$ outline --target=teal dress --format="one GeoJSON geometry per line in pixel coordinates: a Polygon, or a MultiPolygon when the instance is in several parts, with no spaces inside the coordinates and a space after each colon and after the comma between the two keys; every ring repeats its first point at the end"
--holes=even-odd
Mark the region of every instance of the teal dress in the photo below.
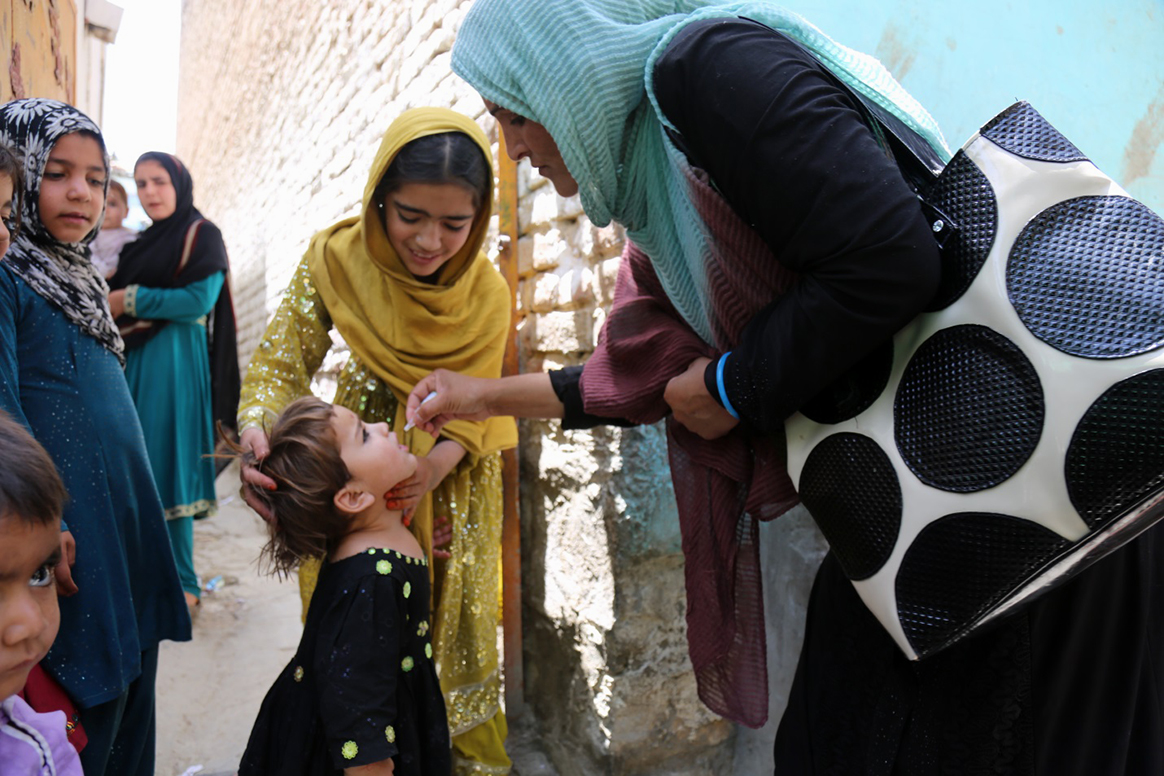
{"type": "Polygon", "coordinates": [[[118,358],[37,293],[4,262],[0,260],[0,408],[25,424],[51,455],[69,494],[61,527],[72,532],[76,542],[76,562],[71,570],[80,592],[60,600],[60,632],[43,664],[83,710],[119,698],[143,672],[142,658],[162,640],[189,640],[190,624],[163,521],[163,511],[151,473],[140,426],[118,358]]]}
{"type": "Polygon", "coordinates": [[[193,518],[210,516],[216,509],[214,460],[208,456],[214,449],[211,384],[206,321],[219,296],[226,276],[220,271],[204,279],[179,288],[157,289],[134,285],[126,286],[126,312],[138,319],[168,321],[155,335],[139,347],[127,350],[125,376],[139,416],[154,477],[162,502],[183,589],[198,596],[199,586],[193,563],[193,518]]]}

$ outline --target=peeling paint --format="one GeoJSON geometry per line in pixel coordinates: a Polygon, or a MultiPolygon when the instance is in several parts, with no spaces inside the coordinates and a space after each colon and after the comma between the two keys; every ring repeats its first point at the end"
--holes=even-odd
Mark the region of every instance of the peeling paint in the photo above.
{"type": "Polygon", "coordinates": [[[0,27],[0,50],[10,51],[9,78],[0,82],[0,102],[25,96],[47,97],[72,102],[76,92],[76,33],[79,20],[77,8],[80,0],[5,0],[2,4],[3,23],[0,27]],[[15,54],[17,43],[20,47],[19,54],[15,54]]]}
{"type": "Polygon", "coordinates": [[[21,72],[21,65],[20,44],[14,44],[12,48],[12,52],[10,60],[9,74],[12,93],[15,99],[22,99],[26,97],[21,72]]]}
{"type": "Polygon", "coordinates": [[[1164,143],[1164,83],[1162,83],[1156,97],[1136,124],[1125,148],[1124,163],[1122,178],[1123,186],[1129,186],[1135,180],[1150,175],[1157,155],[1164,143]]]}
{"type": "Polygon", "coordinates": [[[52,53],[54,68],[54,77],[58,85],[65,86],[64,71],[64,63],[60,45],[61,39],[60,16],[55,0],[49,0],[50,48],[52,53]]]}
{"type": "Polygon", "coordinates": [[[885,28],[876,50],[876,55],[886,67],[899,81],[903,80],[912,67],[918,54],[901,39],[896,26],[890,24],[885,28]]]}

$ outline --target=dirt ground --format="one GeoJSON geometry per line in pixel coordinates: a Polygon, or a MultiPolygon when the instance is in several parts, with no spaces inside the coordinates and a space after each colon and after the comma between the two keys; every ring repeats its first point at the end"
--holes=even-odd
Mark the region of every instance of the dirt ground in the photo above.
{"type": "Polygon", "coordinates": [[[195,565],[204,585],[221,575],[223,585],[212,592],[204,592],[192,642],[161,644],[157,685],[157,776],[205,775],[235,772],[261,701],[270,685],[293,654],[300,636],[299,601],[296,581],[260,575],[256,563],[266,532],[260,520],[238,499],[238,475],[232,466],[218,479],[219,511],[213,518],[195,523],[195,565]]]}
{"type": "MultiPolygon", "coordinates": [[[[211,519],[195,522],[195,565],[204,585],[221,575],[223,584],[212,592],[204,592],[191,643],[164,642],[160,648],[157,688],[157,776],[216,776],[234,773],[265,692],[294,653],[301,631],[297,582],[259,574],[256,561],[265,539],[265,527],[238,497],[238,473],[232,465],[218,479],[219,513],[211,519]]],[[[540,746],[534,721],[527,719],[510,720],[510,750],[516,776],[557,776],[540,746]]]]}

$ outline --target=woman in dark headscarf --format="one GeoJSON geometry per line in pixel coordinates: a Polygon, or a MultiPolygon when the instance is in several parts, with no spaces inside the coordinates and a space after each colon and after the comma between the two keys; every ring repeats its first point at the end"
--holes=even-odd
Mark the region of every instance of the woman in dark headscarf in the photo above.
{"type": "Polygon", "coordinates": [[[220,230],[194,207],[192,177],[180,160],[169,154],[153,152],[141,156],[134,167],[139,199],[154,223],[122,252],[119,269],[110,282],[110,307],[117,319],[126,348],[126,378],[138,410],[157,486],[166,510],[167,524],[188,606],[197,607],[200,589],[193,562],[193,520],[215,512],[215,464],[206,456],[214,450],[214,420],[232,429],[239,395],[239,380],[234,317],[227,277],[229,266],[220,230]]]}
{"type": "Polygon", "coordinates": [[[56,569],[61,596],[61,632],[42,664],[76,702],[88,742],[80,754],[85,774],[141,776],[154,773],[155,706],[154,690],[159,640],[189,640],[190,628],[139,423],[123,376],[123,344],[106,304],[107,286],[92,264],[89,247],[102,220],[109,169],[100,132],[90,119],[72,107],[53,100],[31,99],[10,102],[0,109],[0,143],[8,144],[24,158],[26,165],[20,231],[0,265],[0,408],[27,426],[52,457],[70,496],[62,517],[63,559],[56,569]]]}

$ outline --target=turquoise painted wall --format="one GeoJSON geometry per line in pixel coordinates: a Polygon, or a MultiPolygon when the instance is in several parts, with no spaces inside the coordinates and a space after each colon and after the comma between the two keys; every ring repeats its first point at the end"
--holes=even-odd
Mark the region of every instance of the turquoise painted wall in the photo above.
{"type": "Polygon", "coordinates": [[[947,0],[889,0],[879,3],[846,0],[785,2],[842,44],[877,56],[938,120],[952,149],[960,147],[976,129],[1017,99],[1027,100],[1105,172],[1148,205],[1164,215],[1164,0],[1113,0],[1107,3],[1059,0],[951,2],[947,0]]]}

